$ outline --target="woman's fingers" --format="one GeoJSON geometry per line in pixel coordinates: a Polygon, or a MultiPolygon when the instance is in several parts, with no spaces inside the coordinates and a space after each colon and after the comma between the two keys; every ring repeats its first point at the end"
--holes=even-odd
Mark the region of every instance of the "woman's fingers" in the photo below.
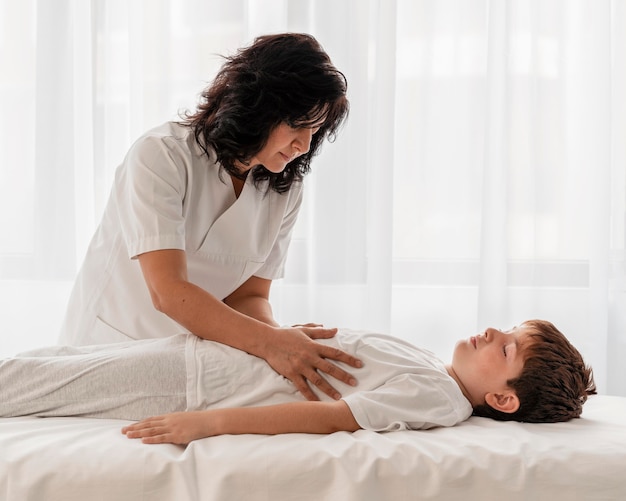
{"type": "Polygon", "coordinates": [[[356,378],[351,374],[331,361],[333,360],[340,361],[357,368],[362,367],[362,362],[358,359],[338,349],[316,343],[317,349],[317,358],[312,359],[307,362],[303,361],[301,366],[297,371],[302,376],[296,380],[292,380],[301,393],[309,400],[319,400],[309,386],[311,385],[315,387],[328,396],[336,400],[341,398],[341,394],[328,380],[324,375],[327,375],[344,383],[351,386],[356,386],[357,382],[356,378]]]}
{"type": "Polygon", "coordinates": [[[328,359],[342,361],[354,367],[358,368],[362,367],[362,362],[354,357],[352,357],[337,349],[340,353],[336,353],[334,349],[331,349],[332,353],[322,353],[320,356],[322,357],[317,365],[317,370],[322,372],[350,386],[356,386],[357,382],[356,378],[351,374],[330,361],[328,359]],[[344,359],[349,356],[349,361],[344,359]]]}
{"type": "Polygon", "coordinates": [[[315,324],[308,324],[304,326],[292,328],[291,333],[282,338],[270,355],[267,360],[275,370],[290,380],[307,400],[319,400],[312,388],[315,387],[323,393],[334,399],[341,399],[341,394],[325,376],[329,376],[348,385],[355,386],[357,382],[354,376],[339,366],[336,362],[341,362],[356,368],[362,367],[362,362],[355,357],[337,348],[314,341],[314,339],[328,338],[336,335],[337,329],[328,329],[320,327],[315,324]]]}
{"type": "MultiPolygon", "coordinates": [[[[337,348],[323,345],[320,345],[320,356],[328,360],[332,360],[342,362],[352,367],[361,368],[363,364],[361,360],[337,348]]],[[[348,384],[351,384],[343,377],[349,373],[347,373],[334,364],[330,364],[335,368],[330,370],[334,371],[336,368],[337,375],[321,368],[324,372],[328,373],[338,379],[343,380],[348,384]]]]}
{"type": "Polygon", "coordinates": [[[306,335],[312,339],[325,339],[334,337],[337,332],[337,328],[325,328],[319,324],[306,324],[301,326],[293,326],[300,328],[306,335]]]}
{"type": "Polygon", "coordinates": [[[308,383],[306,378],[302,376],[290,378],[292,382],[300,392],[307,400],[312,401],[318,401],[319,399],[315,393],[313,392],[308,383]]]}

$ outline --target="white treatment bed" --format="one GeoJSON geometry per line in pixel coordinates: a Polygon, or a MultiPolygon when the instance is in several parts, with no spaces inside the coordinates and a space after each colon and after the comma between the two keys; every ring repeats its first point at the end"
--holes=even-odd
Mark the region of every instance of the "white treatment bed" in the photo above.
{"type": "Polygon", "coordinates": [[[598,395],[590,398],[580,419],[558,424],[533,424],[503,423],[475,417],[453,428],[380,434],[366,431],[328,435],[222,436],[197,441],[186,447],[171,445],[147,445],[128,439],[119,432],[125,421],[77,418],[0,418],[0,501],[152,501],[221,500],[272,501],[294,500],[389,501],[436,499],[441,500],[534,500],[626,500],[626,398],[598,395]]]}

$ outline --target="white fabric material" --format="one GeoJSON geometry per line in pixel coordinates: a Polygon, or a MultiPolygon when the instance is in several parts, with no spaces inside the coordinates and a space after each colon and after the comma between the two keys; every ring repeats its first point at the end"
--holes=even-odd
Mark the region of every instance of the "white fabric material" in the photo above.
{"type": "Polygon", "coordinates": [[[187,406],[185,348],[184,335],[167,338],[80,347],[62,346],[53,346],[18,354],[14,357],[0,360],[0,417],[11,417],[32,415],[42,417],[64,417],[68,416],[125,419],[137,420],[170,412],[185,411],[187,406]]]}
{"type": "Polygon", "coordinates": [[[304,30],[316,36],[348,79],[351,115],[334,144],[325,145],[307,180],[306,203],[294,234],[284,282],[273,286],[273,308],[280,323],[318,322],[391,332],[437,353],[446,353],[460,334],[489,326],[508,327],[528,318],[547,318],[563,329],[593,364],[601,391],[626,395],[626,223],[626,2],[613,0],[389,0],[200,2],[196,0],[160,1],[34,1],[0,0],[0,44],[4,49],[0,70],[0,303],[9,305],[0,315],[9,328],[2,336],[0,351],[9,354],[56,341],[68,282],[73,279],[102,213],[117,167],[131,144],[144,131],[196,105],[196,97],[223,61],[214,54],[229,54],[261,33],[304,30]]]}
{"type": "Polygon", "coordinates": [[[298,434],[277,436],[220,436],[197,441],[186,447],[167,445],[148,446],[126,438],[119,432],[125,421],[70,418],[0,418],[0,497],[9,500],[82,501],[88,499],[107,501],[183,501],[244,499],[248,501],[296,500],[301,501],[413,501],[442,499],[454,501],[553,501],[561,499],[615,501],[623,498],[626,491],[626,398],[596,396],[587,401],[582,419],[556,424],[504,423],[473,417],[455,427],[381,434],[364,430],[353,433],[337,433],[326,436],[298,434]]]}
{"type": "Polygon", "coordinates": [[[92,240],[72,293],[60,340],[60,344],[81,345],[170,336],[187,330],[154,308],[136,256],[142,253],[163,249],[180,249],[186,252],[188,278],[192,282],[222,300],[253,275],[273,280],[281,277],[291,234],[302,199],[302,183],[295,183],[288,193],[265,192],[265,182],[257,190],[250,175],[237,199],[230,177],[204,155],[190,129],[169,122],[147,132],[135,142],[117,172],[111,195],[102,220],[92,240]]]}
{"type": "MultiPolygon", "coordinates": [[[[387,335],[341,329],[334,338],[320,341],[325,344],[339,348],[361,359],[365,367],[351,371],[360,383],[355,388],[334,380],[334,385],[350,408],[358,424],[365,429],[380,431],[411,429],[425,429],[437,426],[452,426],[468,418],[472,412],[472,407],[455,382],[448,374],[442,362],[431,353],[387,335]]],[[[187,336],[188,409],[196,409],[272,405],[304,399],[290,381],[273,371],[264,360],[224,345],[200,340],[194,336],[187,336]]],[[[329,400],[328,396],[316,391],[320,399],[329,400]]]]}

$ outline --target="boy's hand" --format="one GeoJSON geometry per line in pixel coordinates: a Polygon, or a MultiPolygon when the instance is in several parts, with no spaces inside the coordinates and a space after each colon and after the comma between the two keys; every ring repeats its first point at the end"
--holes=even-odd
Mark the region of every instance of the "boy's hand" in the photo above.
{"type": "Polygon", "coordinates": [[[206,437],[213,435],[207,413],[202,411],[195,411],[193,412],[182,412],[174,413],[148,418],[128,426],[122,427],[122,433],[128,437],[135,439],[140,438],[143,443],[150,444],[169,443],[185,445],[194,440],[206,437]]]}

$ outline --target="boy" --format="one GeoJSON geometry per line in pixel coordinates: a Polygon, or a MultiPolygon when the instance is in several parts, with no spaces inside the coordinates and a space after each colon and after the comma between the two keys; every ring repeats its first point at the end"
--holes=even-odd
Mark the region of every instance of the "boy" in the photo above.
{"type": "Polygon", "coordinates": [[[220,434],[327,433],[365,429],[384,431],[452,426],[474,414],[498,419],[534,422],[557,422],[580,416],[583,403],[595,390],[591,369],[586,366],[580,354],[550,322],[532,319],[506,332],[489,328],[484,333],[456,343],[451,364],[445,365],[431,353],[389,336],[343,330],[325,342],[360,358],[364,367],[358,370],[359,383],[354,387],[342,383],[343,398],[334,400],[319,392],[320,401],[306,401],[291,382],[278,374],[263,360],[227,346],[190,336],[180,335],[165,339],[79,348],[55,347],[30,352],[0,362],[0,416],[34,415],[43,416],[87,416],[144,420],[121,429],[130,438],[140,438],[145,443],[169,443],[186,444],[195,439],[220,434]],[[146,416],[167,413],[150,419],[146,416]]]}

